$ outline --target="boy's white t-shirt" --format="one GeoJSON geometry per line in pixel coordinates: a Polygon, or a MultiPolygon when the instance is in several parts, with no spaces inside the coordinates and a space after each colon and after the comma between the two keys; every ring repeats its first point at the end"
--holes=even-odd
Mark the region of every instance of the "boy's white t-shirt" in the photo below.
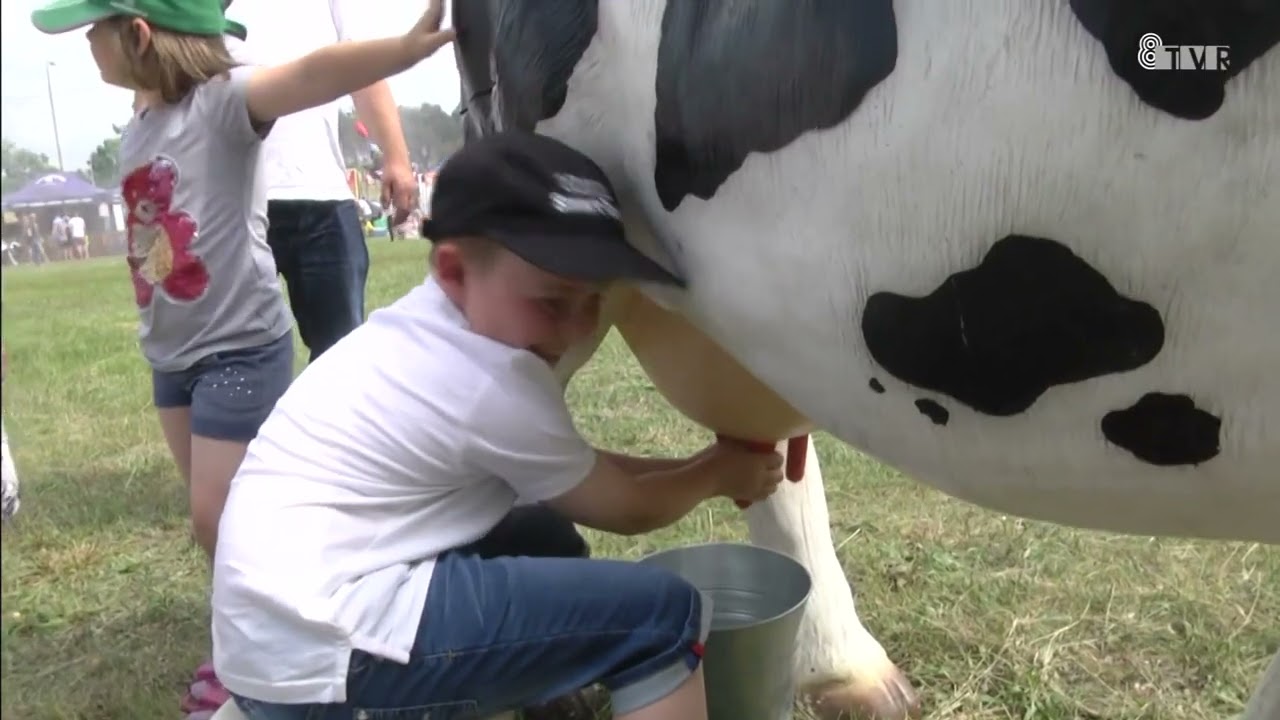
{"type": "Polygon", "coordinates": [[[582,482],[595,462],[595,452],[575,430],[552,368],[532,353],[507,346],[470,331],[463,316],[431,278],[395,303],[372,313],[369,319],[307,367],[281,398],[251,444],[232,484],[220,524],[213,579],[212,632],[215,668],[222,683],[236,694],[279,704],[345,702],[349,655],[356,648],[398,662],[406,662],[418,632],[436,555],[484,537],[518,501],[535,502],[556,497],[582,482]]]}

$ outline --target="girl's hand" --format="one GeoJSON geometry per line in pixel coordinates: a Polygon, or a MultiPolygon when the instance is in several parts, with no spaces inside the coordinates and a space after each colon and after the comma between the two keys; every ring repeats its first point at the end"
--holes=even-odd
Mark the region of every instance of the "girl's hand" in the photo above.
{"type": "Polygon", "coordinates": [[[444,13],[443,0],[429,0],[427,8],[423,15],[405,37],[413,55],[417,59],[424,59],[430,56],[441,47],[454,40],[455,32],[452,28],[443,30],[440,29],[444,13]]]}

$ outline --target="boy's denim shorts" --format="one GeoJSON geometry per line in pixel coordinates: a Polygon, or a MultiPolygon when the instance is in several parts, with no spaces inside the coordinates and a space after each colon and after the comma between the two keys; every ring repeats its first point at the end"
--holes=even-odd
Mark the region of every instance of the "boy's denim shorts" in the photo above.
{"type": "Polygon", "coordinates": [[[246,443],[256,436],[260,426],[293,380],[293,336],[291,330],[275,340],[259,346],[214,353],[203,358],[185,370],[169,372],[153,370],[153,400],[157,408],[189,407],[191,412],[191,433],[202,437],[246,443]]]}
{"type": "Polygon", "coordinates": [[[359,651],[352,652],[345,704],[284,705],[235,697],[243,713],[254,720],[473,720],[541,704],[599,682],[610,691],[614,715],[632,712],[660,700],[679,688],[697,667],[710,623],[710,601],[680,577],[658,568],[630,562],[569,558],[505,557],[486,559],[472,553],[450,552],[438,559],[409,663],[401,664],[359,651]]]}

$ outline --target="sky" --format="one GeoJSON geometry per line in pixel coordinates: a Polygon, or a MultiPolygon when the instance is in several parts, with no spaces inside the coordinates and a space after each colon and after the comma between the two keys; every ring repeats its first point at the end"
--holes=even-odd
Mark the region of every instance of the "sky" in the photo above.
{"type": "MultiPolygon", "coordinates": [[[[55,167],[58,163],[52,119],[55,115],[65,171],[84,168],[92,151],[112,133],[112,124],[123,124],[129,118],[132,93],[102,83],[82,29],[53,37],[39,32],[30,24],[30,12],[50,0],[2,0],[0,10],[0,132],[19,146],[46,154],[55,167]],[[54,110],[51,114],[45,69],[50,61],[55,65],[48,67],[54,110]]],[[[415,67],[390,79],[391,88],[398,104],[410,107],[432,102],[450,113],[458,104],[458,82],[452,52],[447,47],[415,67]]],[[[397,27],[410,28],[425,7],[425,3],[406,0],[384,0],[379,11],[390,35],[397,27]]],[[[236,0],[241,3],[268,2],[272,0],[236,0]]],[[[315,0],[318,6],[327,10],[326,0],[315,0]]],[[[236,16],[234,4],[228,15],[236,16]]],[[[342,103],[350,107],[349,98],[342,103]]]]}

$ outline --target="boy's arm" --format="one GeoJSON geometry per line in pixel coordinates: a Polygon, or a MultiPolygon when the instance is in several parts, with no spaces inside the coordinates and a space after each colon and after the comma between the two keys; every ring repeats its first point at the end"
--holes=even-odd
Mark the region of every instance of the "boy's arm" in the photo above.
{"type": "Polygon", "coordinates": [[[453,30],[438,30],[443,14],[442,0],[431,0],[428,9],[419,22],[406,35],[361,42],[342,42],[326,46],[291,62],[258,70],[248,82],[247,104],[250,117],[255,125],[266,124],[280,117],[334,101],[409,68],[452,40],[453,30]]]}
{"type": "Polygon", "coordinates": [[[655,472],[631,472],[588,444],[573,426],[559,383],[541,361],[530,355],[523,365],[517,363],[514,374],[492,381],[475,394],[471,411],[457,425],[469,429],[462,453],[463,462],[473,469],[504,479],[522,499],[549,504],[573,521],[599,530],[626,535],[645,533],[677,521],[704,500],[715,495],[726,472],[714,455],[700,454],[685,462],[622,457],[623,463],[659,469],[655,472]]]}
{"type": "Polygon", "coordinates": [[[688,464],[693,458],[682,458],[678,459],[639,457],[597,449],[598,454],[607,458],[623,471],[633,475],[642,475],[650,473],[675,470],[688,464]]]}
{"type": "Polygon", "coordinates": [[[595,529],[622,535],[644,534],[673,524],[705,500],[720,494],[718,474],[706,466],[707,462],[703,457],[687,461],[670,461],[679,464],[674,468],[638,475],[630,474],[620,467],[606,454],[598,454],[596,462],[586,479],[565,493],[545,501],[548,505],[576,523],[595,529]]]}

